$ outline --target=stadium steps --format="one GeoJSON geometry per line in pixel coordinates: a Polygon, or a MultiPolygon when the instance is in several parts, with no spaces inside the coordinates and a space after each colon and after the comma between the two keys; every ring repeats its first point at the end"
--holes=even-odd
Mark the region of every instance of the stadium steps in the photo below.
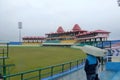
{"type": "Polygon", "coordinates": [[[75,40],[62,40],[61,43],[75,43],[77,41],[75,40]]]}
{"type": "Polygon", "coordinates": [[[60,43],[60,40],[47,40],[43,43],[60,43]]]}
{"type": "Polygon", "coordinates": [[[40,45],[42,43],[40,42],[23,42],[22,45],[40,45]]]}

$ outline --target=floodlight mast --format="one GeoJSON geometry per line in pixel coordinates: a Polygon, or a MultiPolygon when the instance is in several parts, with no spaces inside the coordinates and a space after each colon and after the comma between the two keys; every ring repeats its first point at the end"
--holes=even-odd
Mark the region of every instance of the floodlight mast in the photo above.
{"type": "Polygon", "coordinates": [[[21,32],[22,26],[22,22],[18,22],[18,26],[19,32],[19,42],[21,42],[21,32]]]}

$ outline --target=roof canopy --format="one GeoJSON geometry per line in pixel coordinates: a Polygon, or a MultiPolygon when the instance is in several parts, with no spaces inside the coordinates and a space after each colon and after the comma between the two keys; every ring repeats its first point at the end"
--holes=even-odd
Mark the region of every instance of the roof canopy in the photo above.
{"type": "Polygon", "coordinates": [[[99,33],[110,33],[110,32],[103,30],[94,30],[96,31],[92,31],[90,32],[99,33]]]}
{"type": "Polygon", "coordinates": [[[23,37],[23,39],[45,39],[45,37],[39,36],[27,36],[23,37]]]}
{"type": "Polygon", "coordinates": [[[81,31],[81,29],[79,25],[77,24],[75,24],[72,30],[75,31],[81,31]]]}
{"type": "Polygon", "coordinates": [[[57,30],[58,33],[63,33],[64,31],[62,27],[63,26],[59,26],[57,30]]]}

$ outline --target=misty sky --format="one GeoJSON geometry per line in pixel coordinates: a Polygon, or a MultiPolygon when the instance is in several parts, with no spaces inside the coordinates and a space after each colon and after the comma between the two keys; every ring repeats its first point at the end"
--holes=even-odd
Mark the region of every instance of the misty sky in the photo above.
{"type": "Polygon", "coordinates": [[[22,36],[45,36],[45,33],[56,32],[58,26],[62,26],[65,31],[69,31],[73,28],[74,24],[79,24],[81,28],[81,29],[91,31],[99,29],[105,30],[111,32],[110,37],[110,39],[120,39],[120,7],[118,7],[117,0],[0,0],[0,40],[13,41],[18,41],[19,39],[18,35],[19,35],[18,23],[20,20],[23,24],[22,32],[22,36]]]}

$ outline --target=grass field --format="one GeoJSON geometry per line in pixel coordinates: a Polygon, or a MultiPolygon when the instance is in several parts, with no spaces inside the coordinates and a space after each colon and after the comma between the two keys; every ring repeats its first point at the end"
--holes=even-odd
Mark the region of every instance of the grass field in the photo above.
{"type": "Polygon", "coordinates": [[[84,58],[85,56],[85,54],[80,50],[71,48],[63,47],[47,47],[33,46],[29,47],[31,46],[26,47],[20,46],[15,47],[14,45],[14,47],[10,47],[9,50],[9,57],[6,61],[6,64],[15,64],[15,66],[11,67],[10,70],[10,74],[21,72],[25,71],[32,70],[39,68],[43,68],[49,66],[63,63],[68,62],[75,60],[84,58]]]}

